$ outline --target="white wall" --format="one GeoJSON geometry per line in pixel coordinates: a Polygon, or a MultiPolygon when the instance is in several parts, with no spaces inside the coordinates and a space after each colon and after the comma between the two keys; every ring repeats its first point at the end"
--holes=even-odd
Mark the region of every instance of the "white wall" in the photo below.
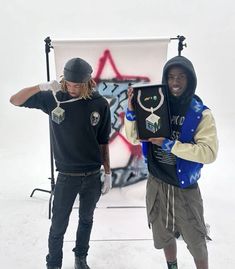
{"type": "MultiPolygon", "coordinates": [[[[229,126],[235,122],[234,117],[233,100],[235,96],[233,83],[235,55],[233,49],[235,45],[234,27],[235,23],[235,5],[233,0],[220,1],[216,0],[137,0],[98,0],[74,0],[60,1],[50,0],[32,1],[12,0],[4,3],[1,8],[0,27],[1,36],[0,67],[1,80],[0,119],[1,132],[0,137],[0,150],[5,158],[18,152],[28,152],[26,147],[30,146],[35,147],[33,156],[24,155],[26,159],[19,163],[19,168],[33,159],[44,166],[48,160],[37,157],[36,150],[38,144],[40,144],[42,153],[48,151],[48,124],[47,119],[40,111],[29,111],[11,106],[8,101],[10,96],[24,86],[35,84],[46,80],[46,68],[45,64],[44,39],[48,36],[54,39],[105,38],[157,37],[166,36],[174,37],[179,34],[185,36],[188,47],[184,49],[183,54],[191,59],[196,69],[198,77],[198,93],[212,110],[217,120],[221,139],[225,139],[230,135],[229,126]],[[226,120],[230,114],[230,121],[226,120]]],[[[177,42],[173,41],[170,45],[168,58],[177,54],[177,42]]],[[[51,67],[53,59],[51,54],[51,67]]]]}

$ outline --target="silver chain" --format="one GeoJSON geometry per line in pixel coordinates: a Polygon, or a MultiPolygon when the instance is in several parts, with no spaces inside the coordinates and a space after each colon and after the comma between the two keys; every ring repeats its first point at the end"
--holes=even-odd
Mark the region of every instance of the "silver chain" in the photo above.
{"type": "Polygon", "coordinates": [[[141,90],[138,90],[137,100],[141,108],[146,111],[149,112],[153,113],[154,112],[157,110],[163,105],[164,101],[164,96],[162,92],[162,90],[163,89],[159,88],[159,94],[161,98],[159,103],[158,106],[154,107],[156,108],[150,107],[152,108],[147,108],[142,104],[140,99],[141,95],[141,90]]]}

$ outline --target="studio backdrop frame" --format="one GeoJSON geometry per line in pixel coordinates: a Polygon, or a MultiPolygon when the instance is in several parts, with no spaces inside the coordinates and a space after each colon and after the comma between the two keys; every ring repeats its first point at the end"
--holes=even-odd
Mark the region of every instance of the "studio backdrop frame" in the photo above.
{"type": "MultiPolygon", "coordinates": [[[[183,48],[187,44],[183,44],[184,36],[178,36],[174,38],[165,37],[155,38],[119,39],[91,39],[69,40],[51,40],[49,36],[45,40],[47,79],[50,82],[50,72],[49,53],[53,48],[55,73],[56,78],[59,82],[63,73],[63,67],[68,60],[75,57],[79,57],[84,59],[92,66],[93,70],[92,75],[97,84],[97,90],[109,101],[111,113],[112,129],[110,139],[110,161],[112,173],[112,179],[113,187],[121,188],[132,185],[147,178],[147,168],[142,155],[141,145],[133,145],[127,140],[124,130],[124,119],[127,106],[127,90],[129,85],[139,83],[161,83],[162,69],[167,59],[168,45],[171,40],[175,39],[179,41],[178,46],[178,55],[180,55],[183,48]]],[[[31,198],[36,190],[50,193],[49,208],[49,219],[51,216],[51,203],[55,184],[54,171],[54,162],[52,144],[50,134],[51,176],[51,190],[46,190],[35,188],[31,194],[31,198]]]]}

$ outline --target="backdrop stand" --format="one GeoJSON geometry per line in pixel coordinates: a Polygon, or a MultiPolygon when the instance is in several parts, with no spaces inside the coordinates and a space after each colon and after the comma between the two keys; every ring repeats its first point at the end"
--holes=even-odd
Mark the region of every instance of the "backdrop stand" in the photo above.
{"type": "Polygon", "coordinates": [[[181,56],[181,52],[183,49],[183,47],[187,47],[187,45],[185,42],[183,45],[183,43],[186,38],[183,36],[178,35],[176,38],[170,38],[170,40],[179,40],[178,45],[178,56],[181,56]]]}
{"type": "MultiPolygon", "coordinates": [[[[49,124],[50,142],[50,155],[51,173],[51,177],[47,178],[51,181],[51,190],[47,190],[39,188],[35,188],[32,192],[30,196],[31,197],[32,197],[35,191],[39,191],[43,192],[50,193],[49,204],[49,212],[48,217],[50,220],[51,216],[51,205],[54,192],[55,183],[54,172],[54,161],[52,145],[52,137],[50,125],[50,121],[49,120],[49,124]]],[[[43,41],[45,41],[45,45],[46,61],[47,79],[47,81],[50,81],[50,75],[49,58],[49,53],[51,48],[53,48],[51,44],[51,40],[50,37],[48,37],[43,41]]]]}
{"type": "MultiPolygon", "coordinates": [[[[47,190],[39,188],[35,188],[32,192],[30,196],[31,197],[32,197],[35,191],[39,191],[43,192],[50,193],[49,204],[49,212],[48,216],[50,220],[51,218],[51,208],[52,200],[54,193],[55,184],[54,171],[54,158],[53,154],[52,137],[50,125],[50,121],[49,121],[50,149],[50,155],[51,173],[51,177],[50,177],[47,179],[51,180],[51,190],[47,190]]],[[[48,37],[44,40],[45,44],[46,62],[47,77],[47,81],[50,81],[50,76],[49,57],[50,49],[54,47],[51,45],[51,41],[50,37],[48,37]]],[[[184,47],[188,47],[187,46],[185,43],[183,44],[185,37],[183,36],[178,35],[178,36],[174,38],[170,38],[170,40],[178,40],[178,55],[180,56],[182,51],[184,47]]]]}

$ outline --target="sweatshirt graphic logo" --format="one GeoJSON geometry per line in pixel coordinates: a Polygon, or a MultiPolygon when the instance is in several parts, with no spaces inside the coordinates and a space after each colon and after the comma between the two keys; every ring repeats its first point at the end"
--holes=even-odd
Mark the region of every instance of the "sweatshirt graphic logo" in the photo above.
{"type": "Polygon", "coordinates": [[[94,126],[98,124],[100,119],[100,114],[97,112],[95,111],[91,113],[90,117],[91,125],[94,126]]]}

